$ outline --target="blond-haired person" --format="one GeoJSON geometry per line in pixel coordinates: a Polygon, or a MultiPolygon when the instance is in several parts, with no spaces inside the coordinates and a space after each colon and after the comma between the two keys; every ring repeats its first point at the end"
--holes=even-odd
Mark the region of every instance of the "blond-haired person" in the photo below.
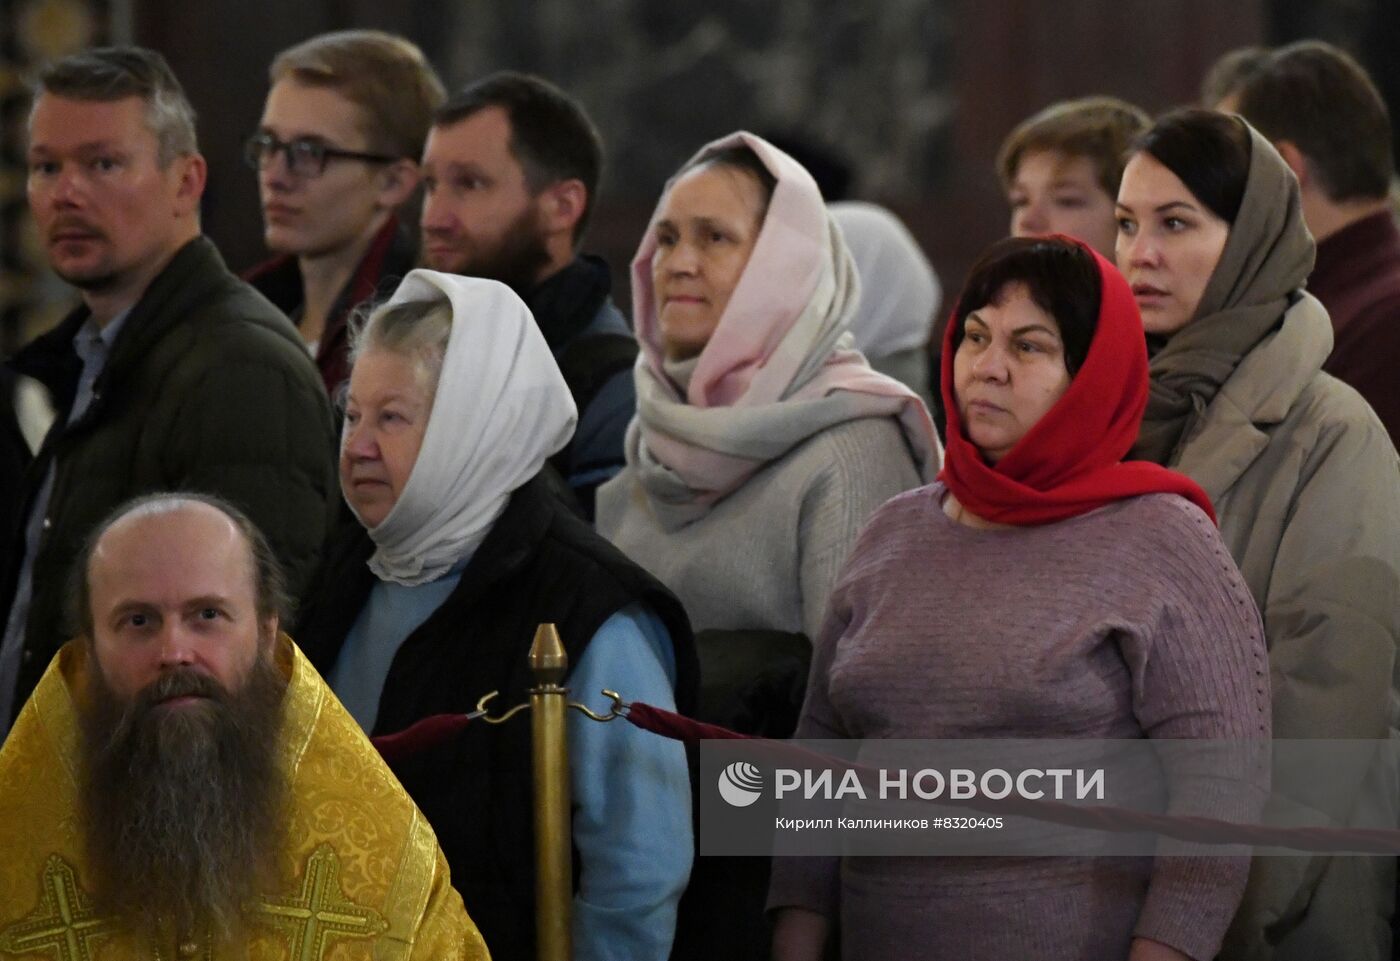
{"type": "Polygon", "coordinates": [[[417,46],[402,37],[378,31],[352,30],[319,35],[279,53],[268,70],[271,84],[258,129],[245,143],[245,159],[257,173],[265,242],[275,257],[249,270],[245,277],[294,321],[332,394],[348,379],[346,318],[356,305],[389,292],[415,264],[417,252],[415,233],[402,227],[396,211],[414,196],[419,182],[418,164],[434,112],[444,99],[443,86],[417,46]]]}

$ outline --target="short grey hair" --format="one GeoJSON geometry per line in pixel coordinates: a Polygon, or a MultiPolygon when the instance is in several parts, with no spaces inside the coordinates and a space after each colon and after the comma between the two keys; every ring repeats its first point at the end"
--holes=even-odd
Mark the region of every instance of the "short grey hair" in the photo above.
{"type": "Polygon", "coordinates": [[[351,322],[350,343],[350,358],[352,366],[365,352],[384,349],[412,360],[431,396],[435,394],[445,357],[452,325],[452,309],[449,301],[444,297],[383,305],[361,313],[351,322]]]}
{"type": "Polygon", "coordinates": [[[164,169],[178,157],[198,153],[195,112],[178,80],[162,55],[146,48],[125,46],[90,49],[60,60],[46,68],[39,77],[38,92],[79,101],[112,102],[135,96],[146,102],[146,124],[158,142],[158,164],[164,169]]]}

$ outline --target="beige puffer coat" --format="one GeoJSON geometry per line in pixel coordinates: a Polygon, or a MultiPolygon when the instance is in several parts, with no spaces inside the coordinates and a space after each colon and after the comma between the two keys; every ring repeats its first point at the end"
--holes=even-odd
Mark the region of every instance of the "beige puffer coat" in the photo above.
{"type": "MultiPolygon", "coordinates": [[[[1397,737],[1397,646],[1400,642],[1400,460],[1379,418],[1353,389],[1320,370],[1333,345],[1329,317],[1315,298],[1303,293],[1286,312],[1281,326],[1248,354],[1215,396],[1172,466],[1198,481],[1216,505],[1222,533],[1263,614],[1270,653],[1274,738],[1388,739],[1397,737]]],[[[1298,961],[1390,959],[1389,917],[1395,906],[1395,859],[1321,855],[1255,858],[1245,898],[1220,957],[1229,961],[1298,961]]],[[[1302,778],[1276,770],[1276,792],[1284,794],[1272,816],[1312,825],[1344,824],[1364,804],[1366,824],[1396,824],[1400,794],[1391,765],[1364,763],[1340,750],[1333,765],[1302,778]]]]}

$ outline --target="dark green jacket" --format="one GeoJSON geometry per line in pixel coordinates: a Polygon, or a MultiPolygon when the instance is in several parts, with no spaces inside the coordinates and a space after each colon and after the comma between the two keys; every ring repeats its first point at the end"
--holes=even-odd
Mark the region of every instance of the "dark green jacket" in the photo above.
{"type": "Polygon", "coordinates": [[[82,367],[71,342],[89,313],[83,307],[18,353],[10,366],[43,382],[52,393],[58,419],[26,476],[23,505],[10,529],[0,603],[8,616],[24,552],[23,529],[50,462],[57,462],[55,481],[34,566],[33,590],[14,706],[16,713],[65,638],[65,593],[70,565],[90,531],[117,506],[134,496],[157,491],[198,491],[222,496],[247,513],[264,532],[287,570],[292,597],[299,597],[313,575],[339,493],[335,477],[335,433],[329,404],[315,368],[293,326],[265,299],[228,271],[214,245],[202,236],[186,244],[154,280],[127,317],[94,388],[94,399],[78,423],[66,425],[82,367]]]}

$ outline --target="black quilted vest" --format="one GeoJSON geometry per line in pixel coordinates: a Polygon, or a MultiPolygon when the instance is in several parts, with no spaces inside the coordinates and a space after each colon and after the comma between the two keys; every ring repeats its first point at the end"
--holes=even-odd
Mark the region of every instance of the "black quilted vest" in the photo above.
{"type": "MultiPolygon", "coordinates": [[[[677,705],[683,714],[693,711],[699,674],[690,630],[681,605],[670,592],[593,531],[550,494],[545,479],[540,475],[518,489],[463,573],[459,585],[438,610],[405,641],[391,662],[374,734],[393,733],[430,714],[471,712],[482,693],[497,690],[492,715],[527,700],[532,681],[526,657],[538,623],[557,624],[571,665],[577,664],[593,634],[610,616],[631,603],[642,603],[662,619],[673,638],[677,667],[677,705]]],[[[535,957],[531,756],[528,715],[520,715],[500,727],[475,722],[453,738],[399,763],[394,771],[431,823],[449,861],[453,882],[496,959],[530,961],[535,957]]],[[[321,673],[328,673],[375,580],[365,563],[373,548],[366,534],[353,522],[341,529],[327,558],[319,588],[311,595],[294,637],[321,673]]]]}

